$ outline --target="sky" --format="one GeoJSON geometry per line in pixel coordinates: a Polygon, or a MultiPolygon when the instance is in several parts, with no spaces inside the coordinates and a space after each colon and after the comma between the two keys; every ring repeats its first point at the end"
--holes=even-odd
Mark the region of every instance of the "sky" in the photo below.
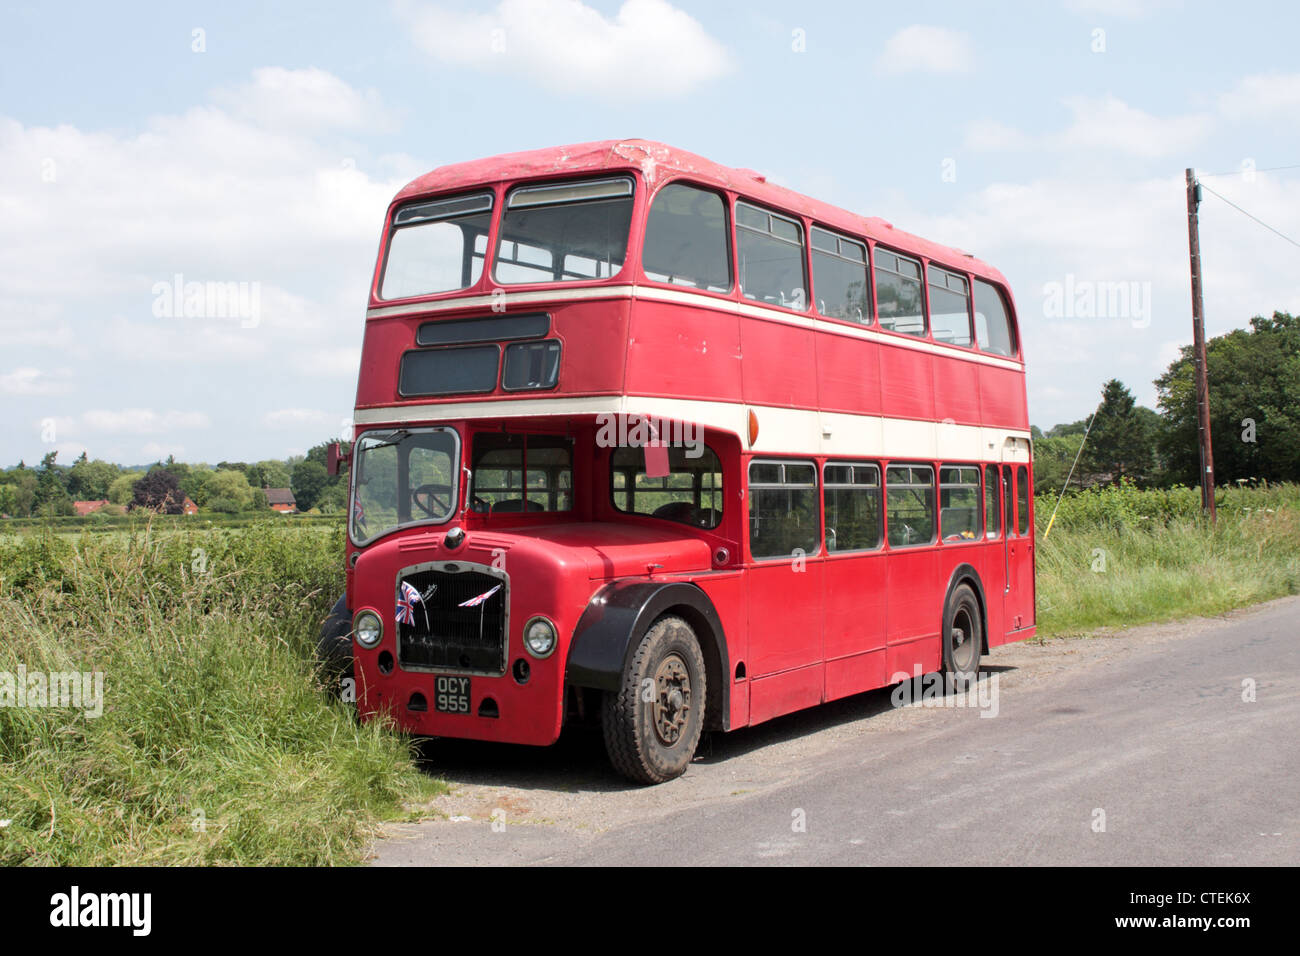
{"type": "MultiPolygon", "coordinates": [[[[1208,188],[1300,242],[1300,167],[1300,143],[1300,70],[1294,54],[1300,11],[1294,4],[1095,0],[1024,3],[517,0],[483,3],[3,3],[0,19],[0,465],[88,455],[122,463],[280,459],[343,433],[353,403],[367,289],[387,204],[404,183],[440,165],[526,149],[632,136],[662,141],[977,255],[1006,274],[1015,297],[1027,359],[1030,421],[1043,428],[1088,416],[1112,376],[1154,408],[1154,381],[1192,336],[1184,168],[1195,167],[1208,188]],[[226,314],[188,308],[169,291],[188,282],[234,283],[243,295],[226,314]]],[[[1300,311],[1300,250],[1207,191],[1200,210],[1207,334],[1245,326],[1252,315],[1300,311]]]]}

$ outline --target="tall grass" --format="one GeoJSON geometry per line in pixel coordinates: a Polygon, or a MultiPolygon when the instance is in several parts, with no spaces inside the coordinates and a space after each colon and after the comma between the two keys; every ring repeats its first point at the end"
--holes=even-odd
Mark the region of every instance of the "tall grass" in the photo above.
{"type": "MultiPolygon", "coordinates": [[[[1037,556],[1038,631],[1045,636],[1085,633],[1096,628],[1138,624],[1191,615],[1209,615],[1300,591],[1300,485],[1282,485],[1258,488],[1230,488],[1222,495],[1216,526],[1201,516],[1199,492],[1189,488],[1153,492],[1121,487],[1066,496],[1048,539],[1039,541],[1037,556]]],[[[1038,513],[1043,530],[1054,501],[1039,501],[1038,513]]]]}
{"type": "Polygon", "coordinates": [[[342,588],[340,528],[289,528],[272,521],[238,530],[170,530],[65,539],[53,534],[32,535],[0,548],[0,672],[103,671],[105,684],[103,716],[90,719],[77,709],[0,707],[0,823],[0,864],[337,864],[355,862],[375,821],[398,810],[404,797],[426,794],[436,786],[412,768],[408,743],[379,724],[358,725],[348,707],[333,702],[310,663],[318,623],[342,588]]]}

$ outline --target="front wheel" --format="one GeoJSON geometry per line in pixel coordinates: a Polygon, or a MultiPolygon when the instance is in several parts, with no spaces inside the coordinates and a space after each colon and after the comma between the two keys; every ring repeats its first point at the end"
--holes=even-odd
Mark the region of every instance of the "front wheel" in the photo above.
{"type": "Polygon", "coordinates": [[[623,775],[639,783],[661,783],[683,774],[693,757],[702,732],[707,689],[704,660],[696,637],[689,624],[679,617],[667,616],[656,621],[645,634],[625,668],[618,691],[605,692],[602,709],[603,736],[612,765],[623,775]]]}

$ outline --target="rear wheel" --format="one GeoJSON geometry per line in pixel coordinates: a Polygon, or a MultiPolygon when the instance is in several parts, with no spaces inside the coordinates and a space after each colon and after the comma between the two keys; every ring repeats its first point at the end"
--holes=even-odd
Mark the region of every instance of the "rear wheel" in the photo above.
{"type": "Polygon", "coordinates": [[[943,665],[945,674],[959,691],[971,687],[977,678],[981,660],[983,632],[980,605],[972,588],[966,584],[961,584],[953,591],[949,599],[944,618],[944,632],[943,665]]]}
{"type": "Polygon", "coordinates": [[[625,668],[618,691],[605,692],[602,709],[602,728],[607,751],[614,767],[626,777],[640,783],[660,783],[681,775],[692,760],[701,735],[707,690],[704,660],[696,636],[686,620],[668,615],[655,622],[645,634],[625,668]]]}

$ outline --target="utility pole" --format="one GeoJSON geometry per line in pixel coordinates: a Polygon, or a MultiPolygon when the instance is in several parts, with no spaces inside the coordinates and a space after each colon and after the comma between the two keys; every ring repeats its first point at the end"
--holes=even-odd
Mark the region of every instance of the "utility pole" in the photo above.
{"type": "Polygon", "coordinates": [[[1198,420],[1198,431],[1201,471],[1200,481],[1202,493],[1203,508],[1209,515],[1212,523],[1216,521],[1215,488],[1210,422],[1208,380],[1207,373],[1199,240],[1198,213],[1201,191],[1193,169],[1189,167],[1186,172],[1187,205],[1194,341],[1194,350],[1198,420]]]}

